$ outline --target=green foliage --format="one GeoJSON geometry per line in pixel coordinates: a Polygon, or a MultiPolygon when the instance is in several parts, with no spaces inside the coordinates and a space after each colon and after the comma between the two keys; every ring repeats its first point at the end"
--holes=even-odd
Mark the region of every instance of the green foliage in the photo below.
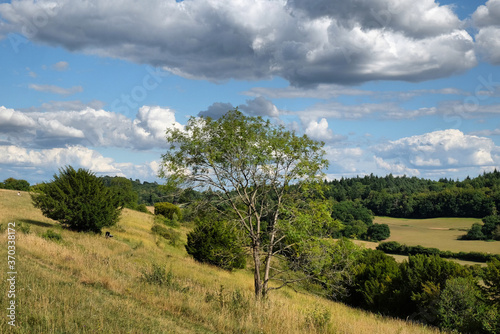
{"type": "Polygon", "coordinates": [[[495,303],[500,306],[500,260],[494,259],[490,262],[488,262],[487,266],[483,271],[482,278],[484,283],[484,287],[485,293],[488,296],[489,300],[495,303]]]}
{"type": "Polygon", "coordinates": [[[136,208],[136,210],[140,212],[147,213],[149,214],[150,212],[145,204],[139,204],[136,208]]]}
{"type": "Polygon", "coordinates": [[[167,140],[170,144],[170,149],[162,157],[163,161],[162,176],[168,179],[168,186],[175,189],[181,186],[190,189],[197,187],[209,188],[212,196],[208,198],[214,207],[227,206],[223,213],[227,215],[218,219],[237,220],[242,231],[246,231],[246,245],[250,247],[253,261],[255,294],[257,298],[263,297],[270,289],[268,284],[272,276],[271,261],[275,253],[275,248],[283,238],[281,225],[289,222],[280,219],[280,214],[287,199],[297,193],[304,184],[318,181],[321,177],[320,171],[327,166],[328,162],[324,157],[323,143],[310,139],[306,135],[298,136],[281,125],[276,125],[259,117],[247,117],[236,109],[229,111],[218,119],[191,117],[184,129],[171,128],[167,130],[167,140]]]}
{"type": "Polygon", "coordinates": [[[105,177],[101,178],[106,186],[107,186],[113,191],[119,202],[120,207],[134,209],[137,207],[138,198],[138,194],[133,188],[132,181],[123,177],[114,176],[116,177],[105,177]]]}
{"type": "Polygon", "coordinates": [[[419,254],[430,255],[437,255],[443,258],[451,258],[463,260],[467,261],[480,262],[487,262],[493,259],[500,259],[500,254],[493,254],[477,252],[461,252],[441,251],[436,248],[427,248],[419,245],[417,246],[408,246],[404,244],[400,244],[394,241],[388,242],[383,242],[377,246],[377,249],[389,254],[408,255],[415,255],[419,254]]]}
{"type": "Polygon", "coordinates": [[[446,330],[455,330],[464,333],[484,333],[483,328],[483,319],[486,315],[487,309],[486,305],[481,299],[481,295],[476,283],[469,278],[458,277],[447,280],[445,287],[440,295],[438,305],[437,304],[440,327],[446,330]]]}
{"type": "Polygon", "coordinates": [[[375,241],[379,241],[384,240],[390,237],[390,229],[388,225],[386,224],[374,224],[368,228],[367,234],[367,238],[370,240],[375,241]]]}
{"type": "Polygon", "coordinates": [[[40,236],[43,238],[49,240],[55,241],[58,242],[63,240],[61,239],[63,239],[61,234],[54,231],[50,229],[48,229],[40,236]]]}
{"type": "Polygon", "coordinates": [[[490,173],[485,173],[473,179],[469,178],[461,182],[445,179],[435,181],[403,176],[395,177],[390,174],[384,177],[379,177],[373,175],[325,182],[325,197],[341,202],[347,200],[360,201],[377,215],[382,216],[413,218],[454,217],[484,217],[500,211],[500,172],[496,170],[490,173]]]}
{"type": "Polygon", "coordinates": [[[294,259],[290,259],[290,266],[293,270],[303,272],[311,283],[320,284],[323,288],[323,292],[328,297],[334,300],[340,300],[348,294],[348,282],[351,281],[354,274],[354,266],[358,258],[362,255],[361,248],[349,240],[344,238],[337,241],[330,239],[310,238],[309,240],[305,240],[299,245],[294,259]]]}
{"type": "Polygon", "coordinates": [[[465,240],[484,240],[485,238],[485,236],[482,231],[482,225],[478,223],[474,223],[471,228],[467,233],[467,234],[462,236],[460,239],[465,240]]]}
{"type": "Polygon", "coordinates": [[[419,254],[420,255],[409,256],[408,261],[403,263],[400,267],[401,274],[396,283],[398,286],[398,298],[401,303],[400,311],[404,314],[413,314],[415,319],[435,324],[437,320],[437,313],[436,304],[438,300],[440,292],[448,279],[456,277],[471,277],[470,271],[464,267],[454,262],[444,260],[435,255],[428,256],[419,254]]]}
{"type": "Polygon", "coordinates": [[[20,180],[12,178],[8,178],[2,182],[0,182],[0,189],[18,190],[21,191],[29,191],[30,187],[30,185],[28,181],[24,180],[20,180]]]}
{"type": "Polygon", "coordinates": [[[352,283],[349,288],[350,292],[347,301],[349,304],[379,313],[388,314],[395,313],[398,307],[394,302],[394,291],[395,287],[394,280],[400,276],[399,266],[393,257],[387,256],[381,251],[366,249],[363,256],[358,259],[355,269],[355,276],[352,283]]]}
{"type": "Polygon", "coordinates": [[[157,215],[161,215],[171,220],[175,218],[174,217],[175,215],[178,219],[182,219],[181,209],[177,206],[171,203],[165,202],[159,202],[154,204],[154,214],[157,215]]]}
{"type": "Polygon", "coordinates": [[[161,226],[163,225],[154,224],[151,229],[153,233],[169,241],[169,243],[173,245],[173,246],[177,246],[180,242],[180,232],[177,231],[169,227],[161,226]]]}
{"type": "Polygon", "coordinates": [[[186,249],[188,254],[192,255],[195,260],[211,264],[227,270],[244,268],[246,264],[246,259],[245,252],[241,244],[241,238],[236,228],[227,222],[214,220],[215,221],[202,220],[204,221],[197,220],[196,226],[192,232],[188,233],[186,249]]]}
{"type": "Polygon", "coordinates": [[[332,212],[331,214],[332,218],[339,220],[344,223],[350,223],[358,220],[363,222],[365,225],[370,226],[373,222],[373,215],[371,211],[358,202],[348,201],[342,201],[332,205],[332,212]]]}
{"type": "Polygon", "coordinates": [[[75,170],[70,166],[60,169],[59,175],[54,175],[53,182],[40,184],[35,191],[31,195],[34,206],[41,209],[42,213],[47,217],[58,221],[64,226],[77,231],[90,231],[99,233],[103,227],[114,225],[118,220],[120,212],[120,205],[119,200],[111,190],[103,185],[103,181],[89,171],[84,169],[75,170]]]}

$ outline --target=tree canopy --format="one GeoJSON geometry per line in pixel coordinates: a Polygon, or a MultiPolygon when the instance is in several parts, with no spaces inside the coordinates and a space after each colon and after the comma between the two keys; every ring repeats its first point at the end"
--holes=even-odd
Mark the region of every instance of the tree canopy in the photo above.
{"type": "Polygon", "coordinates": [[[312,140],[305,135],[299,136],[279,125],[275,125],[259,117],[247,117],[236,109],[230,111],[217,120],[202,117],[190,119],[184,129],[167,129],[167,140],[171,145],[169,150],[163,156],[163,170],[160,175],[167,178],[172,186],[199,187],[212,190],[215,201],[228,207],[231,217],[246,233],[254,264],[255,295],[262,298],[271,289],[268,284],[271,278],[271,259],[275,254],[275,246],[284,238],[282,225],[291,222],[280,220],[280,212],[287,197],[299,192],[302,185],[312,181],[318,181],[321,176],[321,170],[328,164],[324,157],[323,143],[312,140]]]}

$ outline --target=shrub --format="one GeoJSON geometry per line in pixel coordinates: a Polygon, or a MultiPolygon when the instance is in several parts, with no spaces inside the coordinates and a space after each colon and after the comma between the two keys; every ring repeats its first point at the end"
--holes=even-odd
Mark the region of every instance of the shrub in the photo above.
{"type": "Polygon", "coordinates": [[[182,216],[181,213],[181,209],[177,206],[171,203],[165,202],[159,202],[154,204],[154,214],[157,215],[162,215],[167,218],[169,219],[173,219],[175,214],[179,220],[182,216]]]}
{"type": "Polygon", "coordinates": [[[141,204],[137,206],[136,210],[140,212],[146,213],[150,213],[150,211],[148,210],[146,205],[145,204],[141,204]]]}
{"type": "Polygon", "coordinates": [[[41,235],[44,239],[48,240],[57,241],[55,242],[62,241],[62,239],[63,239],[61,234],[49,229],[41,235]]]}
{"type": "Polygon", "coordinates": [[[476,284],[469,278],[458,277],[447,280],[445,287],[440,296],[438,304],[438,312],[440,320],[440,327],[447,330],[453,330],[465,333],[480,333],[482,328],[483,323],[482,319],[486,314],[486,304],[482,302],[480,292],[476,284]]]}
{"type": "Polygon", "coordinates": [[[367,235],[370,240],[375,241],[379,241],[384,240],[390,237],[390,229],[388,225],[386,224],[374,224],[368,228],[367,235]]]}
{"type": "Polygon", "coordinates": [[[115,225],[120,215],[119,200],[112,191],[104,185],[102,180],[89,171],[84,169],[74,170],[70,165],[68,167],[61,169],[59,175],[54,175],[53,182],[40,184],[31,195],[34,206],[41,209],[42,213],[47,217],[58,221],[64,226],[77,231],[88,231],[99,233],[103,227],[115,225]]]}
{"type": "Polygon", "coordinates": [[[244,268],[246,264],[246,260],[245,253],[235,229],[232,229],[229,223],[222,221],[215,221],[211,222],[197,220],[196,226],[192,232],[188,233],[186,249],[188,253],[193,256],[195,260],[215,265],[221,268],[228,270],[239,268],[244,268]]]}

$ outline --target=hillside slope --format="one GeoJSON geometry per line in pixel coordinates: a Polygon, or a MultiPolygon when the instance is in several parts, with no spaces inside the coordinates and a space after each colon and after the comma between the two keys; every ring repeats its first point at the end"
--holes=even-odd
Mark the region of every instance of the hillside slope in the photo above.
{"type": "MultiPolygon", "coordinates": [[[[153,216],[125,209],[118,225],[109,229],[115,238],[107,239],[99,235],[77,233],[60,229],[56,223],[42,216],[40,212],[33,208],[28,194],[2,190],[0,194],[0,222],[2,229],[0,240],[1,276],[5,278],[7,271],[7,222],[16,222],[16,237],[15,264],[17,273],[16,286],[16,333],[316,333],[438,333],[438,331],[397,320],[389,319],[357,310],[310,295],[285,289],[272,293],[267,302],[254,303],[252,273],[246,269],[230,273],[211,266],[198,264],[187,255],[182,245],[173,246],[150,233],[153,216]],[[61,235],[62,241],[56,241],[40,236],[50,229],[61,235]],[[29,228],[29,234],[22,231],[29,228]]],[[[7,309],[6,292],[8,288],[6,279],[2,279],[0,286],[2,292],[1,309],[7,309]]],[[[5,333],[9,331],[8,318],[4,315],[0,324],[0,332],[5,333]]],[[[182,242],[185,242],[187,228],[180,228],[182,242]]]]}

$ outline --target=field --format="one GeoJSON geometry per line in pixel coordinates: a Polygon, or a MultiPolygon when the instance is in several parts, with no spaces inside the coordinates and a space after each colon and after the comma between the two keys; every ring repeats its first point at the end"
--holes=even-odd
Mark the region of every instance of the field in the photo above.
{"type": "MultiPolygon", "coordinates": [[[[42,216],[32,205],[28,193],[17,196],[17,192],[0,190],[0,223],[2,227],[0,238],[1,278],[7,271],[7,223],[16,222],[15,268],[17,273],[15,289],[16,315],[16,333],[344,333],[439,333],[433,329],[360,311],[302,292],[284,289],[272,293],[267,301],[260,303],[254,302],[252,274],[249,269],[229,272],[195,262],[186,253],[182,245],[173,246],[150,233],[153,216],[125,209],[118,225],[108,230],[115,236],[111,240],[98,235],[79,233],[63,230],[54,222],[42,216]],[[62,241],[48,240],[40,236],[49,229],[61,234],[62,241]],[[154,275],[153,264],[164,270],[162,275],[154,275]],[[23,233],[20,229],[26,230],[29,225],[29,233],[23,233]]],[[[10,328],[6,315],[7,301],[2,296],[1,307],[4,311],[0,323],[0,333],[7,333],[10,328]]],[[[5,297],[8,290],[7,281],[2,278],[0,285],[1,294],[5,297]]],[[[187,227],[180,227],[182,241],[186,240],[187,227]]]]}
{"type": "Polygon", "coordinates": [[[482,252],[500,254],[500,241],[489,242],[470,240],[457,240],[458,237],[466,233],[473,223],[477,222],[481,223],[481,219],[471,218],[444,218],[422,219],[406,219],[383,217],[375,217],[374,223],[385,224],[389,225],[391,232],[390,238],[384,241],[396,241],[400,243],[413,246],[420,245],[426,247],[433,247],[445,251],[462,252],[482,252]]]}

